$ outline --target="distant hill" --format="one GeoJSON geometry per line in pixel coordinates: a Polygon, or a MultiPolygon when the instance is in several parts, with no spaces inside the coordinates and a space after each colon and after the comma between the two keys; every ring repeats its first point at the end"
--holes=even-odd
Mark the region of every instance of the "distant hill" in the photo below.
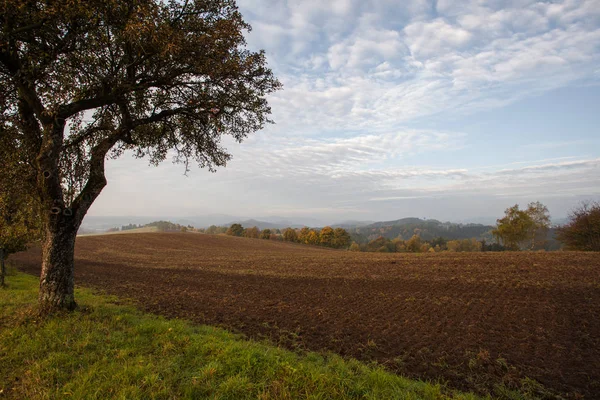
{"type": "Polygon", "coordinates": [[[121,230],[117,231],[93,232],[78,232],[78,236],[88,236],[111,235],[129,234],[142,233],[148,233],[159,232],[158,227],[154,226],[147,226],[139,228],[131,229],[121,231],[121,230]]]}
{"type": "Polygon", "coordinates": [[[441,237],[452,240],[473,238],[491,240],[492,237],[490,232],[495,226],[478,224],[464,224],[448,222],[442,222],[433,219],[429,220],[425,220],[417,218],[404,218],[397,220],[376,222],[368,225],[351,228],[349,230],[354,240],[360,243],[365,243],[380,236],[390,239],[401,236],[405,241],[417,233],[423,240],[430,240],[437,237],[441,237]]]}
{"type": "Polygon", "coordinates": [[[92,233],[99,233],[111,228],[131,224],[144,225],[157,220],[171,221],[177,224],[186,226],[190,225],[199,228],[206,228],[212,225],[221,226],[229,226],[233,223],[242,223],[242,225],[250,227],[255,226],[268,228],[271,229],[275,228],[298,227],[308,226],[313,227],[321,227],[327,224],[313,218],[302,217],[292,219],[279,216],[257,217],[256,216],[250,217],[237,215],[219,214],[210,214],[212,215],[177,217],[167,215],[163,216],[86,216],[82,225],[81,232],[92,233]]]}
{"type": "Polygon", "coordinates": [[[347,220],[349,221],[344,221],[334,224],[331,225],[331,227],[336,228],[340,228],[349,229],[361,227],[368,225],[374,224],[376,222],[374,221],[365,221],[351,220],[347,220]]]}
{"type": "Polygon", "coordinates": [[[305,226],[300,224],[295,224],[289,221],[269,222],[252,219],[247,220],[243,220],[233,221],[222,226],[230,226],[235,223],[242,225],[245,228],[251,228],[255,226],[261,230],[268,229],[282,229],[290,227],[295,228],[301,228],[305,226]]]}

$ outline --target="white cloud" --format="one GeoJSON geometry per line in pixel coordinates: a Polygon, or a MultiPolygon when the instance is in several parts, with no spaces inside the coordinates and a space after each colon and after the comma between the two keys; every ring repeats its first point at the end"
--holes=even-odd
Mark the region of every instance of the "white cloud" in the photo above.
{"type": "Polygon", "coordinates": [[[282,131],[308,134],[333,130],[362,129],[375,126],[379,129],[394,129],[399,124],[443,112],[471,113],[484,109],[500,107],[520,99],[587,79],[597,79],[597,66],[600,62],[600,23],[591,1],[566,1],[560,4],[540,3],[534,1],[490,2],[437,2],[438,16],[429,15],[427,2],[407,2],[395,12],[402,24],[394,24],[389,15],[394,12],[392,1],[350,2],[288,2],[281,0],[278,4],[286,11],[280,21],[258,15],[254,34],[266,38],[260,42],[266,47],[278,75],[284,84],[284,90],[272,96],[274,116],[282,131]],[[263,19],[280,26],[281,32],[269,25],[261,32],[263,19]]]}
{"type": "Polygon", "coordinates": [[[438,18],[430,22],[416,22],[409,25],[404,29],[406,36],[406,42],[414,57],[418,59],[424,59],[464,48],[472,38],[472,34],[468,31],[462,28],[456,26],[452,26],[442,19],[438,18]]]}

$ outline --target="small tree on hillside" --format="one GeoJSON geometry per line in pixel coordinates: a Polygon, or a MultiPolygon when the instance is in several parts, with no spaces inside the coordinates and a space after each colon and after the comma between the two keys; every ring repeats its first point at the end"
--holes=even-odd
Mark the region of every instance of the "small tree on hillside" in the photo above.
{"type": "Polygon", "coordinates": [[[262,239],[270,239],[271,237],[271,229],[267,229],[269,228],[265,229],[261,232],[260,237],[262,239]]]}
{"type": "Polygon", "coordinates": [[[358,243],[354,242],[350,245],[349,250],[349,251],[358,252],[360,252],[361,251],[360,246],[358,243]]]}
{"type": "Polygon", "coordinates": [[[334,234],[333,247],[338,248],[346,248],[351,245],[349,244],[352,242],[350,234],[344,229],[342,228],[337,228],[334,230],[334,234]]]}
{"type": "Polygon", "coordinates": [[[331,227],[327,226],[323,227],[325,228],[322,228],[319,234],[319,243],[323,246],[329,247],[333,247],[334,241],[334,231],[331,227]]]}
{"type": "Polygon", "coordinates": [[[387,248],[387,252],[394,251],[395,251],[395,244],[389,240],[382,236],[380,236],[375,239],[371,240],[366,246],[368,251],[383,251],[382,247],[383,248],[387,248]]]}
{"type": "Polygon", "coordinates": [[[307,237],[307,244],[316,245],[318,245],[320,242],[320,237],[318,233],[314,230],[310,230],[307,237]]]}
{"type": "Polygon", "coordinates": [[[422,244],[421,239],[418,235],[414,234],[408,241],[406,241],[405,245],[406,251],[416,253],[420,252],[422,244]]]}
{"type": "Polygon", "coordinates": [[[246,229],[244,233],[244,236],[248,238],[259,238],[260,232],[259,228],[255,226],[254,227],[246,229]]]}
{"type": "Polygon", "coordinates": [[[298,241],[301,243],[309,244],[309,235],[311,231],[308,227],[303,227],[300,231],[298,235],[298,241]]]}
{"type": "Polygon", "coordinates": [[[297,242],[298,240],[298,236],[296,230],[292,228],[288,228],[284,230],[283,237],[284,241],[293,242],[297,242]]]}
{"type": "Polygon", "coordinates": [[[567,224],[557,229],[557,239],[565,244],[566,249],[570,250],[593,251],[600,251],[600,202],[594,202],[592,203],[585,203],[574,209],[571,213],[569,220],[567,224]]]}
{"type": "Polygon", "coordinates": [[[234,223],[236,224],[232,224],[226,233],[227,235],[240,237],[244,235],[244,229],[241,224],[234,223]]]}

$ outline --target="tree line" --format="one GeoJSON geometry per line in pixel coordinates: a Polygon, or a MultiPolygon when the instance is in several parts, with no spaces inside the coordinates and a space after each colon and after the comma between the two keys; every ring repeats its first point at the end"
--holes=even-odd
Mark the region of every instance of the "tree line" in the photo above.
{"type": "Polygon", "coordinates": [[[500,251],[505,250],[504,246],[493,243],[488,245],[484,239],[480,241],[474,238],[468,239],[448,240],[442,237],[435,238],[431,240],[425,240],[415,233],[410,239],[405,240],[400,236],[394,239],[390,239],[380,236],[365,244],[360,244],[354,241],[348,250],[352,251],[371,252],[412,253],[443,252],[441,251],[458,252],[500,251]]]}
{"type": "Polygon", "coordinates": [[[178,224],[168,221],[162,221],[157,221],[151,222],[147,224],[135,224],[131,223],[120,227],[116,227],[108,229],[107,232],[114,232],[125,231],[143,228],[148,227],[154,227],[160,232],[179,232],[196,231],[194,227],[190,225],[185,226],[185,225],[178,224]]]}
{"type": "Polygon", "coordinates": [[[213,225],[203,231],[204,233],[211,234],[224,234],[232,236],[260,239],[275,240],[321,246],[339,249],[347,249],[352,242],[350,234],[344,228],[333,228],[328,226],[318,229],[305,227],[298,229],[289,227],[284,229],[272,229],[266,228],[261,230],[257,227],[244,228],[241,224],[235,223],[228,228],[213,225]]]}

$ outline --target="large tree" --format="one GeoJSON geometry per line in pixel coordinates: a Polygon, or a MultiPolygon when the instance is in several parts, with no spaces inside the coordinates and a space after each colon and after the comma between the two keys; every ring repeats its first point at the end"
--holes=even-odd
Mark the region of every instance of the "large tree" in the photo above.
{"type": "Polygon", "coordinates": [[[518,204],[505,210],[505,216],[502,218],[497,220],[497,228],[491,232],[492,234],[501,241],[504,246],[512,250],[518,250],[521,248],[521,244],[531,237],[531,233],[535,228],[535,222],[526,210],[520,210],[518,204]]]}
{"type": "Polygon", "coordinates": [[[138,157],[148,156],[151,164],[157,164],[171,156],[187,168],[192,161],[212,170],[225,164],[231,157],[219,142],[226,133],[239,142],[269,122],[270,109],[266,100],[267,95],[281,86],[267,66],[264,53],[247,51],[243,33],[250,28],[244,21],[233,0],[5,0],[0,5],[0,133],[17,132],[13,151],[19,152],[31,168],[32,191],[40,205],[43,236],[39,302],[43,311],[74,308],[73,258],[76,233],[86,213],[107,183],[104,168],[106,157],[118,157],[128,150],[138,157]]]}
{"type": "Polygon", "coordinates": [[[520,210],[518,204],[505,210],[505,217],[497,220],[497,228],[491,233],[502,241],[505,246],[512,250],[519,250],[528,246],[531,251],[537,248],[543,249],[546,242],[546,238],[550,225],[550,215],[547,207],[538,201],[529,203],[527,209],[520,210]],[[529,241],[528,245],[525,244],[529,241]]]}

